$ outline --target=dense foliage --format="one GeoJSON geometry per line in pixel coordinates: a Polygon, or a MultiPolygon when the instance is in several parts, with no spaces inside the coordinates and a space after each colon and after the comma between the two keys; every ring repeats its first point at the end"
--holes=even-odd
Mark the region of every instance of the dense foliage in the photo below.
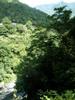
{"type": "Polygon", "coordinates": [[[55,13],[51,16],[49,16],[35,9],[31,8],[26,5],[22,4],[19,2],[13,2],[9,3],[4,1],[0,3],[0,22],[1,20],[0,27],[0,82],[3,81],[8,81],[13,79],[16,74],[17,76],[17,83],[16,81],[17,87],[17,91],[25,91],[27,95],[28,95],[27,100],[46,100],[50,99],[55,100],[63,100],[63,98],[65,98],[64,100],[74,100],[75,95],[74,91],[68,91],[64,93],[64,91],[68,90],[72,90],[75,89],[75,39],[75,34],[74,36],[75,30],[75,17],[71,17],[72,10],[67,10],[66,7],[55,8],[55,13]],[[54,96],[51,94],[54,93],[54,96]],[[7,9],[7,10],[4,9],[8,8],[7,9]],[[58,92],[53,92],[56,91],[58,92]]]}
{"type": "Polygon", "coordinates": [[[75,49],[74,45],[75,41],[74,36],[74,27],[75,23],[71,21],[73,20],[74,22],[74,18],[71,18],[69,14],[65,15],[64,12],[64,11],[68,13],[68,12],[72,12],[62,7],[60,8],[55,9],[58,10],[56,13],[58,13],[58,14],[52,19],[57,21],[57,23],[59,23],[61,28],[59,28],[61,30],[58,30],[58,28],[60,26],[56,26],[55,23],[51,23],[52,25],[52,27],[45,29],[47,28],[41,28],[39,27],[34,30],[34,32],[31,37],[32,37],[31,46],[25,50],[27,50],[27,56],[24,57],[24,61],[20,64],[18,68],[19,68],[19,76],[17,76],[21,78],[20,84],[18,80],[17,87],[26,91],[28,95],[28,100],[34,100],[32,99],[39,100],[39,95],[37,98],[37,94],[39,90],[44,90],[42,91],[51,90],[57,90],[58,92],[63,91],[69,89],[74,89],[75,87],[75,70],[74,72],[75,66],[75,57],[74,53],[75,49]],[[65,27],[66,25],[67,26],[67,20],[63,23],[63,19],[60,18],[62,17],[59,17],[60,14],[59,13],[61,13],[63,14],[61,15],[67,17],[69,21],[69,26],[71,23],[71,26],[67,28],[65,27]],[[58,18],[61,19],[62,20],[57,20],[59,19],[58,18]],[[65,24],[65,25],[64,27],[63,25],[65,24]],[[62,11],[61,8],[63,9],[62,11]],[[64,30],[61,29],[63,28],[64,30]],[[22,86],[24,87],[19,87],[22,86]],[[59,22],[61,21],[61,23],[59,22]],[[61,24],[62,22],[63,24],[61,24]],[[54,26],[55,24],[55,28],[54,26]],[[60,10],[60,12],[59,11],[60,10]]]}
{"type": "Polygon", "coordinates": [[[25,51],[26,47],[28,47],[30,44],[30,36],[32,33],[31,29],[32,30],[34,30],[34,28],[30,29],[29,30],[28,24],[29,26],[31,22],[30,21],[25,25],[13,23],[6,17],[5,17],[2,22],[0,26],[0,81],[5,81],[9,79],[12,79],[13,74],[14,75],[15,72],[16,74],[16,66],[18,66],[23,58],[24,55],[26,55],[26,49],[25,51]],[[12,74],[12,76],[10,75],[12,74]]]}
{"type": "Polygon", "coordinates": [[[55,91],[47,91],[43,93],[40,93],[40,99],[43,100],[75,100],[75,91],[71,91],[67,90],[65,93],[65,91],[61,94],[60,92],[60,94],[55,91]],[[42,97],[42,95],[43,95],[43,96],[42,97]]]}

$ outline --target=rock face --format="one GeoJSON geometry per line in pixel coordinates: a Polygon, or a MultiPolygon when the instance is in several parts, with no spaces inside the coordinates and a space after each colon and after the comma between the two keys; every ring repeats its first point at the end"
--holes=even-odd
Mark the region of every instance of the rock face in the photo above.
{"type": "MultiPolygon", "coordinates": [[[[3,83],[5,82],[1,82],[0,85],[0,100],[12,100],[13,96],[14,89],[16,84],[15,82],[11,82],[6,84],[3,83]]],[[[16,95],[19,99],[20,100],[25,99],[23,98],[27,98],[27,94],[23,91],[23,92],[16,93],[16,95]]],[[[14,98],[14,100],[15,100],[15,99],[14,98]]]]}
{"type": "Polygon", "coordinates": [[[4,82],[1,82],[0,85],[0,100],[13,100],[10,98],[13,98],[13,93],[15,85],[15,82],[11,82],[7,84],[4,84],[4,82]]]}
{"type": "Polygon", "coordinates": [[[6,92],[13,92],[14,91],[15,83],[16,82],[11,82],[7,84],[6,83],[5,87],[4,87],[6,92]]]}
{"type": "Polygon", "coordinates": [[[6,83],[5,88],[10,89],[14,88],[15,84],[15,83],[12,82],[7,84],[6,83]]]}
{"type": "Polygon", "coordinates": [[[13,92],[14,91],[15,83],[16,82],[11,82],[7,84],[4,84],[4,82],[1,82],[0,85],[0,93],[4,91],[5,92],[13,92]]]}

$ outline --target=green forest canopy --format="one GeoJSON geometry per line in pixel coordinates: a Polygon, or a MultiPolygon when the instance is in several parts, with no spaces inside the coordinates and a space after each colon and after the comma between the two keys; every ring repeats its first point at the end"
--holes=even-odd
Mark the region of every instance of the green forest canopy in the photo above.
{"type": "MultiPolygon", "coordinates": [[[[17,90],[19,91],[23,90],[24,91],[28,94],[28,100],[38,100],[37,97],[38,91],[42,90],[43,91],[47,91],[54,90],[61,91],[69,89],[74,89],[75,87],[75,45],[74,47],[75,41],[75,34],[74,36],[75,28],[75,17],[71,17],[72,10],[66,10],[66,7],[55,8],[55,13],[51,16],[49,16],[35,9],[33,9],[23,4],[19,3],[15,4],[16,3],[9,3],[1,2],[0,17],[1,24],[0,25],[0,82],[3,81],[7,82],[13,78],[16,73],[17,77],[17,90]],[[7,7],[7,11],[5,10],[7,7]],[[22,11],[21,12],[21,13],[18,12],[22,11]]],[[[49,93],[45,94],[48,95],[48,94],[49,93]]]]}

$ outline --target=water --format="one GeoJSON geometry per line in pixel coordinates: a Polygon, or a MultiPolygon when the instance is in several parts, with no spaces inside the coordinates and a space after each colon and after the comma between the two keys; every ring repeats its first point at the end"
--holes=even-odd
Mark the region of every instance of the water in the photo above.
{"type": "Polygon", "coordinates": [[[0,94],[0,100],[13,100],[13,92],[9,93],[11,92],[3,92],[1,93],[0,94]]]}
{"type": "Polygon", "coordinates": [[[13,100],[13,95],[15,84],[15,82],[11,82],[7,84],[6,83],[3,87],[2,85],[2,89],[0,89],[0,100],[13,100]]]}

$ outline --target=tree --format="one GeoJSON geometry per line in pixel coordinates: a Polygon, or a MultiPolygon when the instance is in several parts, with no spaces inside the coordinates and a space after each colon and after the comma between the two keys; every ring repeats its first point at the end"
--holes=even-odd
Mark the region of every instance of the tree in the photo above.
{"type": "Polygon", "coordinates": [[[67,33],[65,32],[61,37],[61,34],[57,32],[57,31],[53,29],[47,30],[48,29],[38,27],[34,30],[32,35],[31,36],[31,43],[30,47],[25,50],[27,50],[27,54],[24,58],[23,62],[19,65],[19,72],[18,76],[19,80],[22,80],[20,84],[20,85],[18,83],[18,87],[19,86],[24,86],[19,88],[24,90],[22,91],[27,91],[25,92],[29,95],[28,96],[27,100],[38,100],[37,94],[39,90],[43,90],[44,91],[52,89],[53,90],[57,90],[58,92],[63,91],[68,89],[72,89],[75,88],[75,70],[74,72],[75,66],[75,48],[74,43],[75,45],[75,40],[72,34],[71,36],[69,32],[67,33]]]}
{"type": "Polygon", "coordinates": [[[53,23],[53,27],[56,29],[61,33],[63,33],[67,31],[67,29],[68,31],[70,27],[70,23],[69,22],[71,18],[71,15],[72,11],[65,8],[67,7],[65,6],[57,8],[54,9],[55,13],[52,15],[52,19],[53,18],[55,23],[53,23]]]}
{"type": "Polygon", "coordinates": [[[4,17],[6,18],[3,18],[2,22],[4,26],[4,28],[6,28],[8,32],[8,33],[12,34],[16,32],[16,30],[17,30],[15,26],[8,17],[4,17]]]}
{"type": "Polygon", "coordinates": [[[32,41],[30,46],[27,50],[27,56],[24,57],[24,61],[22,62],[18,68],[19,74],[18,72],[18,77],[21,81],[21,82],[19,85],[17,82],[18,86],[23,86],[19,88],[22,90],[22,89],[27,92],[28,96],[28,100],[30,99],[33,100],[33,99],[37,100],[36,95],[37,95],[37,91],[40,89],[45,90],[49,87],[49,83],[52,84],[52,83],[50,83],[52,80],[53,74],[53,69],[51,64],[50,64],[53,60],[53,58],[51,61],[50,57],[52,58],[52,56],[55,52],[59,46],[59,41],[58,40],[59,36],[57,32],[58,31],[53,30],[53,29],[49,31],[45,31],[47,30],[44,28],[41,28],[37,29],[39,28],[35,29],[33,34],[31,35],[32,41]],[[51,80],[50,82],[48,81],[51,80]],[[58,45],[56,45],[57,43],[58,45]]]}
{"type": "Polygon", "coordinates": [[[0,27],[0,35],[5,35],[6,36],[8,32],[8,29],[2,25],[0,27]]]}

